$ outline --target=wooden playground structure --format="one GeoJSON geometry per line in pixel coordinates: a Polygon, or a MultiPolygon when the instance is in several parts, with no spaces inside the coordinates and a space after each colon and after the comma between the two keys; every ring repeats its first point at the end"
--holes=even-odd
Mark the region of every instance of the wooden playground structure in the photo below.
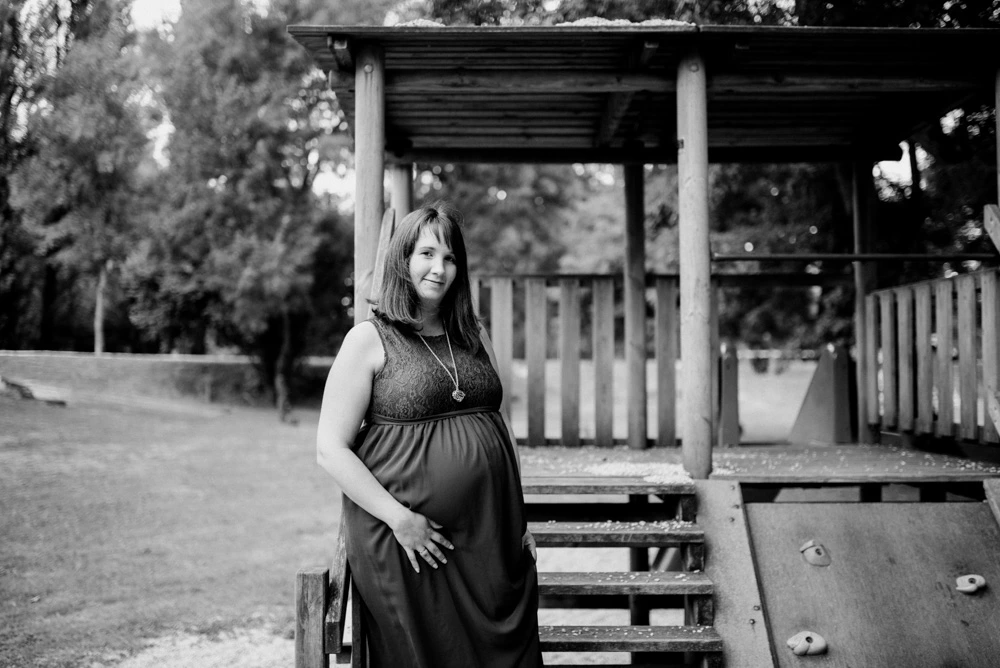
{"type": "MultiPolygon", "coordinates": [[[[886,256],[870,253],[872,163],[899,157],[898,142],[968,99],[1000,103],[1000,30],[767,28],[650,22],[645,24],[503,28],[293,26],[288,29],[327,73],[355,136],[355,305],[364,304],[374,285],[379,242],[412,206],[414,162],[614,163],[624,165],[626,221],[623,276],[478,276],[479,303],[509,382],[516,328],[523,333],[528,382],[527,446],[523,472],[531,525],[540,547],[618,547],[628,550],[630,569],[619,573],[539,573],[543,606],[629,608],[629,626],[544,626],[540,631],[545,652],[628,652],[633,665],[834,666],[991,666],[1000,650],[1000,469],[956,454],[1000,460],[1000,301],[996,263],[972,274],[874,290],[872,266],[886,256]],[[791,444],[728,448],[739,443],[734,356],[720,355],[713,294],[726,283],[825,285],[833,276],[714,275],[708,223],[708,164],[748,162],[845,162],[853,166],[854,253],[823,257],[854,263],[855,348],[829,355],[809,390],[791,444]],[[678,163],[680,268],[678,277],[645,273],[643,164],[678,163]],[[582,346],[592,357],[596,414],[593,440],[581,438],[579,395],[561,394],[561,435],[553,440],[545,431],[545,363],[550,349],[558,349],[562,388],[579,386],[582,346]],[[657,393],[654,438],[647,412],[647,311],[652,306],[657,393]],[[616,312],[624,315],[625,387],[612,385],[616,312]],[[610,409],[616,396],[628,404],[626,447],[615,447],[610,409]],[[651,625],[650,612],[682,609],[683,625],[651,625]],[[558,341],[548,341],[552,312],[558,313],[558,341]],[[524,323],[515,322],[514,299],[524,304],[524,323]],[[385,210],[385,171],[391,178],[390,208],[385,210]],[[585,307],[592,325],[581,329],[585,307]]],[[[341,544],[330,567],[303,569],[297,579],[296,666],[327,666],[330,656],[365,667],[364,627],[341,544]],[[345,638],[349,597],[354,622],[345,638]]],[[[1000,208],[990,204],[983,213],[984,230],[1000,246],[1000,208]]],[[[939,261],[983,257],[911,257],[939,261]]]]}

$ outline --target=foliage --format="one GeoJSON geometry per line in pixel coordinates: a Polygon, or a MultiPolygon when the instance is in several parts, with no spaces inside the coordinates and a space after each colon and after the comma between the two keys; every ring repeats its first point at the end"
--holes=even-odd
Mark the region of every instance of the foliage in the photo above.
{"type": "MultiPolygon", "coordinates": [[[[315,70],[307,53],[287,38],[285,25],[309,20],[309,8],[299,3],[272,3],[265,11],[237,0],[183,3],[183,12],[168,38],[151,36],[150,51],[163,55],[154,71],[161,83],[162,103],[173,128],[161,181],[164,185],[159,212],[146,241],[133,252],[128,274],[133,322],[160,340],[163,348],[202,352],[212,343],[233,345],[255,356],[286,411],[288,378],[306,338],[301,334],[313,313],[313,284],[322,236],[341,231],[330,224],[311,188],[321,166],[322,138],[341,123],[322,74],[315,70]]],[[[345,256],[333,254],[340,274],[349,271],[345,256]]]]}
{"type": "MultiPolygon", "coordinates": [[[[59,268],[78,276],[102,276],[122,260],[136,229],[133,223],[139,166],[147,140],[138,108],[139,82],[128,54],[134,43],[126,6],[110,0],[95,5],[80,26],[85,25],[58,71],[48,79],[45,89],[28,111],[26,127],[32,139],[27,153],[12,176],[11,204],[18,209],[24,229],[34,238],[34,252],[59,268]]],[[[103,349],[103,310],[96,313],[98,349],[103,349]]],[[[98,281],[98,305],[104,297],[104,280],[98,281]]]]}

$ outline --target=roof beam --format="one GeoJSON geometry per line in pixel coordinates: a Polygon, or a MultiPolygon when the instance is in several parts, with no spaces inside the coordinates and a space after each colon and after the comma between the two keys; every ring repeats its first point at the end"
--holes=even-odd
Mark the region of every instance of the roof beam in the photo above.
{"type": "Polygon", "coordinates": [[[331,53],[334,57],[338,70],[342,72],[350,73],[353,80],[353,75],[355,71],[350,42],[346,39],[336,39],[329,35],[327,37],[327,45],[331,53]]]}
{"type": "MultiPolygon", "coordinates": [[[[616,164],[638,163],[649,164],[671,164],[677,161],[677,149],[670,147],[620,149],[616,148],[517,148],[491,149],[478,146],[445,148],[395,147],[389,146],[385,158],[387,163],[514,163],[537,164],[609,163],[616,164]]],[[[753,146],[741,147],[709,147],[709,161],[713,163],[821,163],[850,161],[859,155],[858,148],[844,145],[800,146],[778,147],[753,146]]],[[[871,155],[871,161],[899,160],[899,146],[877,148],[871,155]]]]}
{"type": "MultiPolygon", "coordinates": [[[[655,74],[574,70],[548,70],[535,72],[474,70],[431,70],[427,71],[387,73],[386,94],[473,93],[477,92],[526,94],[617,93],[634,93],[638,92],[673,93],[676,89],[676,81],[655,74]]],[[[941,79],[906,77],[890,78],[879,76],[836,76],[819,74],[794,76],[742,75],[718,75],[708,79],[709,94],[717,100],[721,95],[767,93],[811,94],[890,93],[963,91],[984,89],[984,82],[977,79],[941,79]]],[[[335,89],[354,90],[354,75],[349,71],[340,70],[330,73],[330,84],[335,89]]]]}
{"type": "MultiPolygon", "coordinates": [[[[595,146],[609,146],[627,112],[635,92],[617,92],[610,95],[598,127],[597,135],[595,141],[595,146]]],[[[638,49],[631,54],[629,66],[632,71],[644,69],[649,63],[659,47],[659,43],[655,41],[645,41],[638,49]]]]}

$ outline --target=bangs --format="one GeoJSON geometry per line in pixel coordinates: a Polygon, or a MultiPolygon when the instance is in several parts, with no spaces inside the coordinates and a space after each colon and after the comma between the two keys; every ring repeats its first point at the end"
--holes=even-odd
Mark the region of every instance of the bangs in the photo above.
{"type": "Polygon", "coordinates": [[[444,244],[453,252],[455,251],[454,245],[452,239],[453,234],[450,226],[445,224],[438,218],[433,218],[425,221],[418,227],[416,237],[414,240],[414,247],[416,247],[416,243],[422,233],[426,230],[430,231],[435,237],[438,242],[444,244]]]}

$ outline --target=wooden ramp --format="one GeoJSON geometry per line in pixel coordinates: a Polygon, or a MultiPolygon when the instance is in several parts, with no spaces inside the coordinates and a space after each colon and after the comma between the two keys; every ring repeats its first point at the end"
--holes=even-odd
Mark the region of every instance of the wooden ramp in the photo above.
{"type": "Polygon", "coordinates": [[[929,666],[996,667],[1000,653],[1000,528],[988,502],[952,502],[948,503],[770,503],[746,505],[751,538],[775,656],[779,666],[929,666]],[[824,656],[796,656],[784,643],[802,630],[818,634],[828,642],[830,651],[824,656]],[[827,567],[809,564],[799,549],[810,540],[822,545],[832,561],[827,567]],[[970,596],[956,590],[956,577],[969,574],[985,576],[987,588],[970,596]]]}

